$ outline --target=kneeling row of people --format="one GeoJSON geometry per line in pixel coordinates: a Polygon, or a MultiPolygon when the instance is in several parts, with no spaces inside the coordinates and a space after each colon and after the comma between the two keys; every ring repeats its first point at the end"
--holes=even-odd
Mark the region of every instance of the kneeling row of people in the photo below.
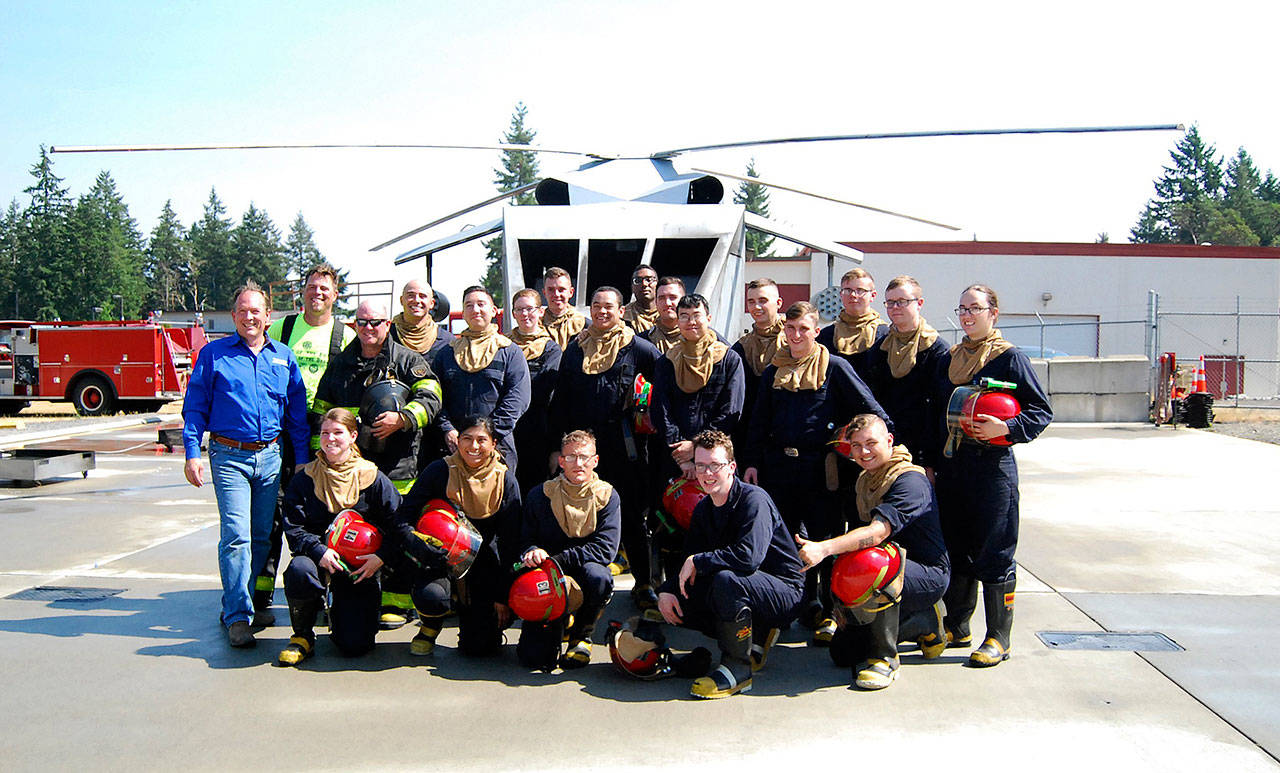
{"type": "MultiPolygon", "coordinates": [[[[316,621],[328,594],[330,637],[344,655],[360,655],[372,649],[378,627],[379,571],[388,564],[408,574],[421,626],[409,646],[413,655],[431,654],[446,614],[457,613],[460,651],[476,655],[497,654],[512,616],[506,597],[517,569],[555,560],[570,590],[572,616],[523,623],[517,652],[524,665],[545,669],[582,667],[590,661],[593,630],[613,590],[608,565],[617,553],[621,528],[619,495],[594,473],[599,460],[593,435],[580,430],[565,435],[559,454],[560,475],[521,495],[513,473],[503,464],[487,419],[464,422],[455,455],[430,463],[404,498],[356,448],[357,421],[348,411],[334,408],[323,417],[320,452],[290,484],[285,496],[285,527],[293,558],[284,576],[293,634],[277,662],[294,666],[314,654],[316,621]],[[415,533],[414,525],[430,501],[439,499],[454,503],[471,520],[482,541],[467,574],[455,580],[442,546],[415,533]],[[353,510],[385,535],[381,548],[359,557],[364,564],[350,572],[323,537],[338,511],[353,510]]],[[[835,662],[853,666],[856,683],[870,689],[887,686],[897,676],[897,641],[916,640],[928,656],[946,646],[937,604],[947,583],[947,564],[931,486],[877,416],[863,414],[841,434],[848,455],[864,469],[856,493],[865,524],[844,535],[816,543],[792,535],[767,492],[738,478],[732,440],[718,431],[704,431],[694,441],[693,469],[705,497],[693,510],[680,571],[660,588],[658,612],[666,623],[699,629],[718,641],[722,660],[713,671],[706,652],[675,658],[665,672],[696,676],[691,691],[697,697],[718,698],[750,689],[753,672],[763,666],[780,630],[801,612],[805,571],[829,556],[864,549],[892,539],[909,555],[863,598],[839,597],[841,629],[831,648],[835,662]],[[899,632],[899,612],[907,614],[899,632]]],[[[611,648],[616,663],[628,671],[629,655],[644,638],[642,625],[616,635],[629,641],[611,648]]]]}

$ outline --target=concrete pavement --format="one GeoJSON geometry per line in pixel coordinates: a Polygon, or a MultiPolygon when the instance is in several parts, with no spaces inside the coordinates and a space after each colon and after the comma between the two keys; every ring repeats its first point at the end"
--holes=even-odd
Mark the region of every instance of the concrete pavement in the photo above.
{"type": "MultiPolygon", "coordinates": [[[[0,651],[5,652],[0,757],[9,770],[161,768],[198,769],[725,769],[764,764],[811,768],[881,762],[897,766],[1032,769],[1276,770],[1280,744],[1280,671],[1267,652],[1280,624],[1280,527],[1270,485],[1280,466],[1280,448],[1191,430],[1128,425],[1054,425],[1037,442],[1019,449],[1023,515],[1013,659],[992,670],[966,669],[962,649],[927,664],[908,651],[898,683],[876,694],[849,690],[849,672],[832,666],[825,652],[805,647],[800,629],[788,631],[749,694],[711,703],[688,699],[686,681],[634,682],[615,673],[600,645],[589,668],[568,674],[530,674],[517,667],[511,647],[498,661],[471,661],[456,654],[456,628],[447,628],[431,658],[408,656],[409,629],[380,634],[377,651],[358,660],[342,660],[322,635],[316,657],[297,670],[270,666],[289,635],[281,591],[276,594],[281,625],[261,633],[257,650],[231,651],[217,622],[216,511],[211,488],[192,489],[181,478],[181,457],[139,448],[101,455],[91,476],[28,489],[0,488],[0,651]],[[1161,631],[1186,649],[1180,652],[1064,651],[1042,645],[1037,631],[1161,631]],[[8,599],[33,586],[100,588],[119,593],[89,602],[8,599]]],[[[156,437],[152,427],[93,436],[82,443],[118,451],[156,437]]],[[[627,593],[617,593],[605,618],[631,615],[627,593]]],[[[673,632],[675,647],[699,644],[699,636],[673,632]]]]}

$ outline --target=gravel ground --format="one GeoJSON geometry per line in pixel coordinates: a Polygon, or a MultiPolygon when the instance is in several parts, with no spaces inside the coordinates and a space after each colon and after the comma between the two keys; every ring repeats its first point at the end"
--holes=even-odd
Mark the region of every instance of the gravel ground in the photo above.
{"type": "Polygon", "coordinates": [[[1212,431],[1230,436],[1275,444],[1280,444],[1280,421],[1243,421],[1239,422],[1215,422],[1212,427],[1212,431]]]}

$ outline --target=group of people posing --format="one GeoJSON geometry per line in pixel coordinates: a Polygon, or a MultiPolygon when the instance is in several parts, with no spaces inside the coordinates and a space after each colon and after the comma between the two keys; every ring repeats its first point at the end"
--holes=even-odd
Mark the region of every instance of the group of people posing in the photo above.
{"type": "Polygon", "coordinates": [[[856,268],[841,278],[842,313],[822,329],[817,309],[806,301],[784,306],[774,281],[757,279],[746,287],[752,326],[732,344],[716,334],[708,300],[644,264],[634,270],[629,304],[618,287],[593,288],[588,317],[575,309],[572,276],[560,267],[546,270],[541,290],[521,289],[510,300],[511,333],[498,331],[496,300],[482,287],[469,287],[461,298],[465,330],[455,336],[432,319],[434,295],[425,281],[406,284],[397,316],[375,301],[358,306],[354,330],[332,318],[338,275],[323,264],[305,278],[303,312],[272,323],[267,296],[250,282],[235,297],[236,335],[209,343],[199,355],[183,406],[187,479],[204,484],[201,437],[209,432],[209,462],[223,524],[218,554],[223,583],[222,619],[232,646],[252,646],[254,628],[274,624],[271,604],[282,532],[292,555],[283,577],[293,634],[277,663],[293,666],[312,656],[321,614],[339,651],[354,656],[372,650],[377,630],[418,620],[410,652],[431,654],[446,616],[457,615],[459,651],[476,656],[497,654],[514,616],[507,595],[519,574],[552,564],[569,600],[553,618],[523,621],[516,655],[524,665],[545,670],[586,666],[616,575],[629,570],[638,617],[610,635],[613,662],[638,677],[674,673],[694,678],[692,694],[713,699],[748,690],[782,629],[798,620],[863,689],[886,688],[899,675],[898,643],[914,642],[926,659],[973,642],[969,624],[981,585],[988,630],[968,661],[975,666],[995,665],[1009,657],[1018,520],[1017,470],[1008,444],[1033,440],[1051,421],[1051,409],[1026,357],[999,335],[997,293],[980,284],[964,289],[956,310],[966,338],[949,349],[922,317],[923,291],[911,276],[893,278],[885,290],[886,321],[873,307],[878,292],[868,272],[856,268]],[[988,377],[1006,383],[1022,410],[1011,418],[977,414],[959,445],[948,444],[947,409],[954,389],[988,377]],[[883,546],[898,560],[896,573],[861,598],[841,598],[836,557],[883,546]],[[460,577],[447,545],[416,530],[421,515],[441,503],[464,516],[478,534],[479,548],[460,577]],[[325,539],[336,514],[352,510],[379,531],[382,542],[352,567],[325,539]],[[662,651],[661,623],[693,627],[718,641],[721,660],[662,651]],[[702,497],[684,526],[661,510],[662,491],[684,477],[702,497]]]}

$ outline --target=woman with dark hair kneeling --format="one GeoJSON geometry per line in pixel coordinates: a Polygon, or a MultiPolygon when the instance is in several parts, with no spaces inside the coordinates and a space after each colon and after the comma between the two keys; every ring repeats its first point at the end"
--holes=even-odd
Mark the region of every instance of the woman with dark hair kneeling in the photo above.
{"type": "Polygon", "coordinates": [[[421,552],[421,541],[412,538],[410,527],[394,517],[401,498],[388,478],[370,461],[363,459],[356,445],[358,425],[354,415],[344,408],[333,408],[323,416],[320,432],[321,450],[291,481],[283,499],[283,527],[293,557],[285,572],[284,584],[294,634],[278,658],[278,665],[295,665],[313,655],[315,644],[314,626],[327,590],[330,595],[330,636],[343,655],[356,656],[372,650],[379,625],[380,587],[378,573],[385,563],[403,561],[405,550],[421,552]],[[353,556],[363,564],[350,570],[336,551],[326,544],[326,532],[338,513],[351,510],[382,533],[381,547],[367,554],[353,556]]]}
{"type": "Polygon", "coordinates": [[[506,603],[519,533],[521,497],[514,473],[506,467],[496,447],[493,425],[488,418],[472,417],[455,426],[459,432],[457,450],[449,457],[432,462],[419,475],[412,489],[403,498],[397,517],[408,523],[416,523],[431,500],[447,500],[456,512],[468,518],[483,540],[470,568],[460,580],[452,577],[445,550],[428,544],[431,558],[422,562],[413,582],[412,598],[420,617],[420,631],[412,638],[410,652],[418,656],[432,653],[444,617],[451,611],[456,596],[459,625],[459,650],[468,655],[497,655],[502,643],[502,630],[509,624],[511,615],[506,603]]]}
{"type": "MultiPolygon", "coordinates": [[[[530,489],[524,510],[521,561],[525,567],[536,567],[549,558],[555,561],[563,574],[577,586],[570,593],[571,598],[581,595],[581,605],[573,613],[567,630],[568,648],[558,662],[565,669],[580,668],[590,663],[591,634],[613,591],[613,578],[607,566],[617,554],[621,530],[620,499],[611,485],[599,478],[595,471],[599,461],[594,437],[589,431],[577,430],[564,435],[559,456],[560,476],[530,489]]],[[[555,666],[566,616],[543,624],[525,621],[522,628],[518,653],[525,666],[550,670],[555,666]]]]}

